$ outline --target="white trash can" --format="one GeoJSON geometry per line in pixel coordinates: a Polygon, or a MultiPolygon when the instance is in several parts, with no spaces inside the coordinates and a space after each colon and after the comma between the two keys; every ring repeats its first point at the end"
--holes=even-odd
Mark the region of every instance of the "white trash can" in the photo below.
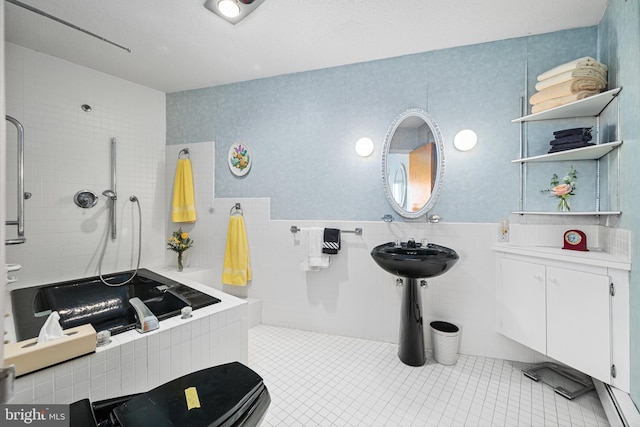
{"type": "Polygon", "coordinates": [[[445,365],[453,365],[457,362],[458,356],[458,351],[459,329],[456,325],[442,321],[434,321],[430,322],[433,348],[433,356],[436,362],[445,365]]]}

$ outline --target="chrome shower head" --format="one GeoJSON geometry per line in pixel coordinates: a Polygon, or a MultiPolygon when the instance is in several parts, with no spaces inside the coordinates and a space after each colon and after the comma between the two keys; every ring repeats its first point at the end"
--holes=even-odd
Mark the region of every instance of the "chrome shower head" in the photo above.
{"type": "Polygon", "coordinates": [[[104,191],[103,190],[102,195],[103,195],[111,200],[116,200],[117,198],[117,196],[115,192],[111,190],[108,189],[104,191]]]}

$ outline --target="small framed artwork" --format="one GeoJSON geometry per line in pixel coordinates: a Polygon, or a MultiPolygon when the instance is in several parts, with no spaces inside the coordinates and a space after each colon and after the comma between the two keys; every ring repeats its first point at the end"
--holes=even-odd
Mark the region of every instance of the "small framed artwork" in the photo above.
{"type": "Polygon", "coordinates": [[[249,171],[251,166],[251,153],[249,148],[245,143],[236,142],[230,147],[228,155],[228,164],[231,171],[234,175],[238,176],[242,176],[246,175],[249,171]]]}

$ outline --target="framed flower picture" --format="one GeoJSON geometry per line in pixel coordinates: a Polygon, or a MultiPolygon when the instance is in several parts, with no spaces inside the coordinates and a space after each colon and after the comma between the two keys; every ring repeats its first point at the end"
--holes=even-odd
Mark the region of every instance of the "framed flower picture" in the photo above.
{"type": "Polygon", "coordinates": [[[251,166],[251,153],[249,148],[245,143],[236,142],[230,147],[228,155],[228,164],[231,171],[234,175],[238,176],[242,176],[246,175],[249,171],[251,166]]]}

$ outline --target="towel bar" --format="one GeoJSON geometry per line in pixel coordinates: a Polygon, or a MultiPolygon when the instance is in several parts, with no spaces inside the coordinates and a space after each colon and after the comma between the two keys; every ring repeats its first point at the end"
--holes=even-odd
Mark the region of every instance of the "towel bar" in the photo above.
{"type": "MultiPolygon", "coordinates": [[[[351,233],[359,236],[362,235],[363,229],[358,227],[353,230],[340,230],[341,233],[351,233]]],[[[298,227],[294,225],[290,227],[290,232],[292,233],[296,233],[302,230],[298,227]]]]}

